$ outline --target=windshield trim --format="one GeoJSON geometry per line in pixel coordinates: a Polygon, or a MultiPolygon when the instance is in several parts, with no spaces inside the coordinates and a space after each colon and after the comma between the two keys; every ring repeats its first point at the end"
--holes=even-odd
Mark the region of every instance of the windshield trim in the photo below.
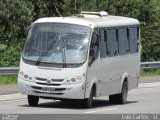
{"type": "MultiPolygon", "coordinates": [[[[64,63],[54,63],[44,62],[40,62],[38,66],[49,67],[55,67],[60,68],[64,68],[64,63]]],[[[65,63],[65,68],[73,68],[82,66],[86,61],[87,59],[83,62],[81,63],[65,63]]],[[[24,63],[36,66],[36,61],[29,60],[24,58],[22,54],[22,59],[24,63]]]]}

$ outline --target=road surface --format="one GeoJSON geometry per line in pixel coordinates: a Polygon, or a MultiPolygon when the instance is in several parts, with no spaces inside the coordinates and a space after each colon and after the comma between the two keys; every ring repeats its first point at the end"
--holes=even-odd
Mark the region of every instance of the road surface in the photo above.
{"type": "Polygon", "coordinates": [[[128,99],[128,103],[124,105],[114,105],[109,103],[108,98],[109,97],[105,97],[99,98],[94,100],[94,104],[93,108],[89,109],[85,109],[81,108],[79,103],[77,102],[63,102],[59,101],[49,100],[40,99],[39,105],[36,107],[30,107],[27,102],[27,99],[22,99],[5,101],[1,101],[0,104],[0,113],[19,114],[125,114],[129,113],[136,114],[154,113],[160,113],[160,87],[142,87],[144,88],[135,89],[129,92],[128,99]]]}

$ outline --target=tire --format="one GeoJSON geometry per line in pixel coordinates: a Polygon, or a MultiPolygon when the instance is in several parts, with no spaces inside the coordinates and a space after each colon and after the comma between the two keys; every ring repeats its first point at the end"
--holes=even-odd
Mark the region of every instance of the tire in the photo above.
{"type": "Polygon", "coordinates": [[[39,97],[37,96],[28,95],[28,104],[31,106],[37,106],[39,101],[39,97]]]}
{"type": "Polygon", "coordinates": [[[118,93],[119,104],[123,104],[127,103],[128,90],[128,86],[126,80],[123,84],[121,93],[119,95],[118,93]]]}
{"type": "Polygon", "coordinates": [[[84,108],[91,108],[93,106],[93,102],[94,92],[92,87],[90,94],[89,98],[88,98],[81,100],[81,106],[84,108]]]}
{"type": "Polygon", "coordinates": [[[122,88],[121,93],[113,95],[110,95],[109,98],[109,102],[112,104],[125,104],[127,102],[128,88],[128,87],[126,80],[123,84],[122,88]]]}

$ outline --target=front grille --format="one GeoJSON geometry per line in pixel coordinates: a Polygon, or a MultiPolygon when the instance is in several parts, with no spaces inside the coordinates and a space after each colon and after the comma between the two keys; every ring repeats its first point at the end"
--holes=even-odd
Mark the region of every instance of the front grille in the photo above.
{"type": "Polygon", "coordinates": [[[50,86],[60,86],[62,84],[50,84],[44,83],[36,82],[37,84],[50,86]]]}
{"type": "Polygon", "coordinates": [[[48,79],[40,78],[36,77],[36,80],[42,81],[46,81],[48,79]]]}
{"type": "Polygon", "coordinates": [[[35,77],[35,82],[38,84],[42,85],[55,86],[59,86],[63,83],[64,79],[50,79],[50,81],[50,83],[47,83],[47,79],[48,81],[49,79],[45,78],[43,78],[35,77]]]}

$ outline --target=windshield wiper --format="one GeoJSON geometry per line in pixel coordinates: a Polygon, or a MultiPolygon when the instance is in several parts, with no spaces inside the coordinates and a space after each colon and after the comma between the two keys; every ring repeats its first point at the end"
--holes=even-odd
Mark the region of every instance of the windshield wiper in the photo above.
{"type": "Polygon", "coordinates": [[[43,56],[44,58],[45,54],[46,56],[47,54],[51,48],[52,48],[58,37],[58,35],[57,35],[54,41],[49,45],[47,49],[43,51],[43,52],[38,58],[36,62],[37,67],[40,63],[43,56]]]}
{"type": "Polygon", "coordinates": [[[63,46],[64,46],[62,52],[63,64],[63,68],[66,68],[66,41],[63,39],[62,38],[63,46]]]}

